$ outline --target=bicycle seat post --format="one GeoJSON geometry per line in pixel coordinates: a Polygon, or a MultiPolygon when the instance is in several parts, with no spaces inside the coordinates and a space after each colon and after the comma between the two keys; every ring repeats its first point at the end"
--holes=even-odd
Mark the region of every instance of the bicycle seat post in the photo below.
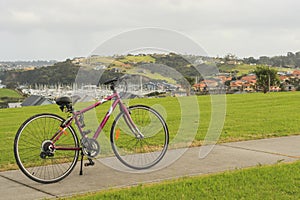
{"type": "Polygon", "coordinates": [[[115,92],[115,84],[112,82],[110,85],[110,89],[114,92],[115,92]]]}

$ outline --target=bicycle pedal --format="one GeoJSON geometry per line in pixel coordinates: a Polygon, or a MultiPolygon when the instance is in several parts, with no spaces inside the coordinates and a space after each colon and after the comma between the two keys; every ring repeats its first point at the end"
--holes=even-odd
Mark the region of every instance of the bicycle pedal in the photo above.
{"type": "Polygon", "coordinates": [[[94,161],[93,162],[90,158],[89,160],[88,158],[89,162],[84,164],[85,167],[89,166],[93,166],[95,164],[94,161]]]}

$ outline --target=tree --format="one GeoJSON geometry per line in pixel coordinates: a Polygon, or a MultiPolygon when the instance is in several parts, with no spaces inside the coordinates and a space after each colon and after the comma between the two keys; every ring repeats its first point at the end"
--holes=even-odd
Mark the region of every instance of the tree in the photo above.
{"type": "Polygon", "coordinates": [[[195,83],[195,78],[187,76],[185,76],[185,78],[188,82],[190,85],[194,85],[195,83]]]}
{"type": "Polygon", "coordinates": [[[258,60],[253,57],[248,57],[250,58],[244,58],[243,61],[244,63],[249,64],[254,64],[258,63],[258,60]]]}
{"type": "Polygon", "coordinates": [[[258,64],[268,65],[272,65],[272,63],[269,57],[265,56],[261,56],[260,58],[259,56],[258,64]]]}
{"type": "Polygon", "coordinates": [[[256,86],[262,89],[264,93],[267,93],[269,91],[269,87],[271,86],[275,86],[275,85],[279,84],[279,79],[277,73],[277,71],[268,67],[264,66],[258,66],[260,67],[256,67],[256,68],[254,71],[255,75],[256,73],[257,79],[256,86]]]}
{"type": "Polygon", "coordinates": [[[231,53],[228,53],[228,54],[224,56],[224,58],[226,61],[235,60],[237,59],[237,56],[231,53]]]}

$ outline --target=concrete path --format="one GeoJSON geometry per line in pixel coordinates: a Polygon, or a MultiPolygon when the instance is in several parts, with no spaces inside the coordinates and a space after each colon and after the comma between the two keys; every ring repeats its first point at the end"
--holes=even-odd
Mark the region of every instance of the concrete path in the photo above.
{"type": "MultiPolygon", "coordinates": [[[[121,187],[145,183],[153,182],[185,176],[190,176],[213,173],[247,167],[268,164],[273,164],[279,162],[291,162],[300,159],[300,136],[284,137],[231,143],[227,143],[216,145],[210,153],[205,158],[199,159],[199,153],[200,147],[190,148],[178,159],[170,165],[161,169],[148,172],[136,173],[125,168],[120,170],[127,170],[127,172],[120,171],[105,165],[119,165],[115,158],[108,158],[97,161],[94,167],[84,167],[84,176],[79,176],[79,163],[72,173],[66,178],[58,183],[45,185],[34,182],[23,175],[19,170],[3,172],[0,173],[0,199],[6,200],[11,199],[16,200],[52,198],[58,197],[69,196],[73,194],[83,193],[102,190],[117,187],[121,187]]],[[[168,151],[165,160],[166,161],[174,155],[178,155],[178,150],[168,151]]],[[[156,168],[163,167],[158,165],[156,168]]]]}

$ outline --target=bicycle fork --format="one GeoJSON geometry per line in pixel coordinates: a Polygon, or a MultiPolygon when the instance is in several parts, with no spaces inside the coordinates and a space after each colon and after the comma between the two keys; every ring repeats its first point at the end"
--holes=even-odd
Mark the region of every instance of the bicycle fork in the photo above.
{"type": "Polygon", "coordinates": [[[127,125],[130,129],[133,134],[134,134],[137,139],[143,139],[144,137],[144,136],[140,131],[133,121],[130,115],[131,115],[130,111],[126,108],[127,109],[123,109],[123,111],[125,114],[123,117],[124,120],[127,125]]]}

